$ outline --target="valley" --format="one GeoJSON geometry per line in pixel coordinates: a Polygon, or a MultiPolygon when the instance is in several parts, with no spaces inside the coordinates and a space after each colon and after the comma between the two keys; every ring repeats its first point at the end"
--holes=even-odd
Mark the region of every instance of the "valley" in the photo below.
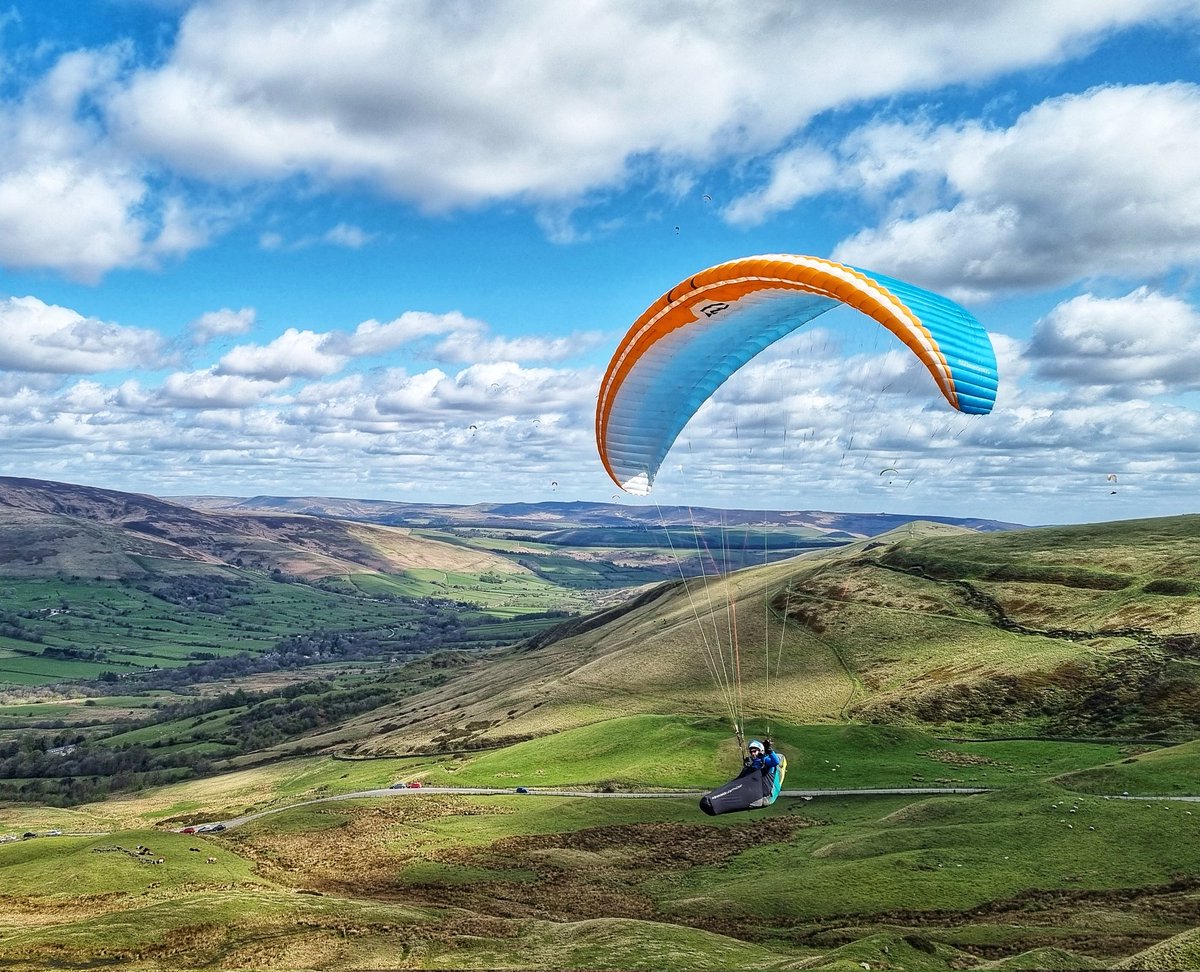
{"type": "MultiPolygon", "coordinates": [[[[262,566],[145,555],[107,576],[10,566],[1,584],[6,622],[0,647],[0,963],[13,970],[117,965],[132,969],[624,968],[1189,969],[1200,960],[1200,805],[1181,798],[1200,796],[1200,536],[1194,516],[1071,527],[983,531],[926,520],[764,557],[723,572],[666,561],[676,577],[645,583],[647,557],[628,569],[609,545],[550,543],[510,526],[372,526],[432,546],[380,571],[372,553],[342,544],[336,559],[312,537],[349,528],[340,520],[313,530],[304,559],[276,551],[262,566]],[[698,794],[734,774],[740,758],[722,687],[705,658],[736,631],[741,720],[747,734],[768,735],[789,760],[785,793],[767,810],[709,818],[697,812],[698,794]],[[694,795],[635,799],[591,799],[650,790],[694,795]],[[983,792],[871,795],[867,790],[979,790],[983,792]],[[246,819],[237,827],[190,834],[199,824],[246,819]],[[463,554],[485,558],[469,571],[453,562],[463,554]],[[549,548],[556,561],[519,562],[549,548]],[[302,559],[316,573],[284,571],[302,559]],[[583,574],[560,573],[575,556],[583,574]]],[[[65,491],[54,488],[56,513],[105,533],[109,554],[142,542],[122,528],[61,511],[65,491]]],[[[371,551],[402,549],[368,531],[371,551]]]]}

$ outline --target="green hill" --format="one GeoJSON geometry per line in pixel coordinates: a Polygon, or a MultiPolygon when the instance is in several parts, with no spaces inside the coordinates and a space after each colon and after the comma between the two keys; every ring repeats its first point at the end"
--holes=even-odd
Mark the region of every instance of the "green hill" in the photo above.
{"type": "Polygon", "coordinates": [[[881,537],[725,576],[709,576],[657,589],[629,605],[539,637],[526,648],[501,655],[482,669],[348,723],[308,744],[376,754],[486,747],[636,713],[677,713],[718,718],[727,710],[716,671],[739,666],[747,732],[762,732],[771,723],[809,724],[845,721],[930,726],[963,734],[1192,738],[1200,727],[1200,518],[1174,518],[981,535],[939,524],[914,524],[881,537]],[[735,632],[739,658],[728,653],[735,632]]]}
{"type": "Polygon", "coordinates": [[[981,535],[943,524],[912,524],[890,534],[729,575],[680,581],[495,654],[470,653],[468,663],[344,671],[337,684],[300,683],[201,712],[203,706],[108,737],[113,754],[226,747],[240,769],[60,809],[30,803],[0,805],[0,952],[4,967],[256,968],[805,968],[843,970],[1194,968],[1200,912],[1200,813],[1191,802],[1143,797],[1196,794],[1200,540],[1195,517],[981,535]],[[786,796],[762,813],[703,818],[693,799],[618,799],[624,790],[664,786],[698,789],[724,778],[738,765],[721,691],[708,670],[704,646],[727,645],[735,631],[747,730],[772,733],[789,757],[788,787],[806,790],[986,786],[977,796],[786,796]],[[326,713],[322,728],[252,752],[232,745],[307,714],[326,713]],[[226,831],[183,835],[183,825],[266,812],[226,831]],[[437,784],[506,789],[495,797],[430,793],[437,784]],[[345,721],[327,717],[337,699],[370,705],[345,721]],[[422,780],[424,789],[387,789],[402,780],[422,780]]]}
{"type": "Polygon", "coordinates": [[[207,513],[145,495],[47,481],[0,477],[0,578],[22,578],[76,575],[106,579],[141,577],[156,574],[203,573],[229,566],[268,571],[309,579],[366,572],[396,573],[422,568],[450,571],[527,573],[507,558],[411,535],[407,529],[293,514],[207,513]]]}

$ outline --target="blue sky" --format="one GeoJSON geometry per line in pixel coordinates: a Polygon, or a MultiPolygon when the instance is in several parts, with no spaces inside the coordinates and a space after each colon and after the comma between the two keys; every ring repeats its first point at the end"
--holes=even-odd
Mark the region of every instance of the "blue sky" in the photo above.
{"type": "Polygon", "coordinates": [[[946,410],[931,381],[889,335],[847,311],[819,319],[742,369],[685,428],[654,489],[658,502],[991,517],[1035,524],[1195,512],[1200,501],[1200,71],[1200,0],[754,3],[325,0],[96,0],[87,4],[24,2],[0,6],[0,472],[166,495],[315,494],[451,502],[611,499],[618,493],[595,457],[592,421],[599,376],[626,327],[660,294],[698,269],[751,253],[804,253],[841,260],[937,289],[964,303],[989,330],[1000,362],[1002,388],[993,414],[968,420],[946,410]]]}

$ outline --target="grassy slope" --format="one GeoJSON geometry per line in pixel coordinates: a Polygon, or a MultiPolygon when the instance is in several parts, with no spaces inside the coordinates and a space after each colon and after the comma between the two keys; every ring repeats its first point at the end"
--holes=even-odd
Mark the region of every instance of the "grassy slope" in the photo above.
{"type": "MultiPolygon", "coordinates": [[[[135,829],[102,837],[48,838],[0,846],[1,913],[0,958],[76,962],[123,958],[130,968],[254,967],[295,968],[499,967],[660,968],[780,967],[806,959],[823,968],[855,968],[858,961],[941,972],[976,957],[1001,957],[1036,949],[1025,965],[1010,958],[1002,968],[1105,968],[1127,955],[1185,955],[1189,891],[1170,889],[1172,880],[1200,870],[1199,823],[1177,804],[1142,804],[1069,794],[1053,784],[1027,783],[1011,790],[970,798],[782,801],[764,814],[707,819],[689,801],[595,800],[535,797],[455,798],[424,795],[303,807],[268,817],[214,839],[135,829]],[[157,867],[108,848],[148,843],[167,863],[157,867]]],[[[185,802],[195,786],[168,788],[141,798],[157,817],[185,802]]],[[[260,770],[258,782],[287,789],[303,774],[260,770]]],[[[238,784],[215,780],[217,793],[253,785],[246,773],[238,784]]]]}
{"type": "Polygon", "coordinates": [[[1189,970],[1200,968],[1200,927],[1179,934],[1154,945],[1115,965],[1116,969],[1147,970],[1189,970]]]}
{"type": "MultiPolygon", "coordinates": [[[[1126,792],[1136,795],[1200,795],[1200,740],[1165,749],[1127,755],[1123,759],[1092,768],[1065,774],[1058,779],[1062,784],[1082,792],[1115,794],[1126,792]]],[[[1200,805],[1195,810],[1200,816],[1200,805]]]]}
{"type": "MultiPolygon", "coordinates": [[[[486,967],[520,965],[638,968],[771,967],[803,961],[853,971],[862,961],[938,971],[971,963],[962,951],[997,960],[996,968],[1111,967],[1124,956],[1135,967],[1188,968],[1194,965],[1200,818],[1183,803],[1118,801],[1068,790],[1167,791],[1193,785],[1195,744],[1145,753],[1129,747],[1022,742],[950,743],[913,728],[839,726],[843,715],[869,711],[919,685],[969,685],[1083,658],[1100,660],[1137,646],[1137,638],[1110,636],[1073,641],[1001,630],[947,582],[966,578],[1022,623],[1098,628],[1137,624],[1168,634],[1194,631],[1194,597],[1148,591],[1157,581],[1195,578],[1194,519],[1066,530],[1061,537],[899,538],[907,566],[920,565],[926,579],[869,564],[897,548],[888,543],[746,572],[728,582],[746,626],[784,636],[776,735],[791,758],[790,786],[936,781],[1017,784],[981,798],[782,801],[761,816],[698,819],[692,801],[614,801],[514,796],[445,802],[429,795],[323,805],[284,812],[204,843],[252,865],[254,908],[234,915],[226,895],[192,875],[146,893],[115,886],[99,925],[40,895],[37,875],[54,873],[50,859],[14,858],[21,893],[0,903],[20,920],[0,936],[0,958],[133,956],[131,968],[185,968],[219,961],[233,967],[486,967]]],[[[341,746],[377,734],[383,751],[545,733],[505,751],[362,761],[298,760],[74,811],[0,810],[6,828],[92,820],[134,825],[266,805],[293,796],[343,791],[405,777],[494,784],[633,783],[662,779],[660,754],[670,754],[674,781],[709,780],[733,760],[708,679],[687,651],[696,637],[695,606],[679,592],[550,648],[510,655],[493,666],[323,738],[341,746]]],[[[0,856],[52,847],[57,839],[0,846],[0,856]]],[[[76,863],[99,897],[97,871],[76,863]]],[[[705,595],[727,604],[723,581],[705,595]]]]}
{"type": "Polygon", "coordinates": [[[511,561],[482,550],[474,550],[411,534],[407,529],[290,514],[207,513],[148,496],[68,484],[0,477],[0,576],[24,578],[70,573],[111,578],[142,576],[145,572],[170,571],[173,567],[195,572],[236,562],[266,570],[275,568],[311,579],[361,569],[395,574],[414,567],[471,572],[525,572],[511,561]]]}
{"type": "MultiPolygon", "coordinates": [[[[225,818],[332,795],[388,787],[398,781],[417,779],[429,785],[516,787],[706,788],[735,774],[739,760],[727,731],[710,720],[647,715],[616,719],[530,740],[507,748],[470,754],[351,760],[324,757],[283,760],[258,767],[110,799],[101,804],[67,809],[9,806],[0,808],[0,834],[49,829],[80,830],[139,827],[225,818]]],[[[1071,788],[1087,791],[1088,767],[1115,764],[1139,747],[1046,741],[949,742],[917,729],[833,725],[778,728],[777,745],[789,758],[787,788],[823,790],[848,787],[1013,786],[1053,776],[1071,788]]],[[[1194,744],[1137,757],[1140,761],[1155,755],[1157,766],[1188,767],[1194,744]]],[[[1168,786],[1157,779],[1148,785],[1168,786]]]]}
{"type": "MultiPolygon", "coordinates": [[[[681,782],[708,781],[734,759],[720,726],[665,717],[635,716],[460,759],[294,760],[71,810],[2,809],[0,831],[28,827],[120,828],[111,834],[0,844],[1,958],[74,962],[121,958],[130,968],[269,967],[283,968],[496,967],[665,968],[780,967],[806,959],[831,970],[884,961],[940,972],[973,956],[1001,956],[1036,949],[1024,967],[1100,968],[1188,930],[1187,886],[1172,892],[1169,882],[1200,871],[1200,820],[1179,803],[1115,801],[1068,791],[1041,777],[1112,761],[1119,747],[1045,742],[946,743],[917,730],[865,726],[788,728],[778,735],[794,761],[791,783],[885,785],[909,774],[949,773],[1010,786],[985,797],[783,800],[764,814],[707,819],[697,814],[693,800],[604,800],[557,797],[460,798],[411,793],[384,800],[345,801],[284,810],[216,838],[165,833],[157,827],[422,775],[431,782],[551,784],[657,775],[664,753],[676,760],[681,782]],[[167,860],[161,867],[108,848],[146,844],[167,860]]],[[[1189,759],[1189,746],[1157,754],[1160,768],[1189,759]]],[[[1187,954],[1184,939],[1152,955],[1187,954]]]]}
{"type": "MultiPolygon", "coordinates": [[[[725,709],[705,652],[737,630],[747,714],[754,720],[809,724],[857,718],[892,722],[953,721],[970,731],[1037,733],[1103,687],[1104,672],[1122,663],[1152,667],[1158,650],[1129,628],[1148,629],[1160,638],[1200,630],[1200,597],[1154,592],[1164,582],[1200,587],[1200,536],[1194,516],[1160,520],[984,535],[932,524],[916,525],[886,537],[675,588],[601,626],[533,651],[512,653],[478,673],[364,718],[316,741],[363,752],[394,753],[487,745],[636,713],[663,712],[717,716],[725,709]],[[1000,627],[985,603],[989,598],[1013,624],[1000,627]],[[1086,633],[1069,637],[1038,631],[1066,625],[1086,633]]],[[[1175,684],[1162,708],[1200,698],[1200,667],[1182,659],[1170,663],[1175,684]]]]}

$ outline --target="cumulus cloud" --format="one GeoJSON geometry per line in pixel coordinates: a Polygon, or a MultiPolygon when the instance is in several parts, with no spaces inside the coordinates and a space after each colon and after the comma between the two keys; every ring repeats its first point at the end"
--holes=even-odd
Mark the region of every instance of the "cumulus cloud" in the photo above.
{"type": "MultiPolygon", "coordinates": [[[[358,360],[384,356],[404,348],[410,357],[431,359],[451,364],[475,364],[502,363],[501,368],[520,368],[515,362],[532,361],[556,362],[579,356],[593,348],[599,339],[597,334],[576,334],[560,338],[529,336],[510,338],[493,335],[487,323],[453,312],[443,314],[409,311],[386,323],[371,319],[360,324],[353,332],[288,329],[267,344],[241,344],[226,352],[210,371],[215,376],[237,376],[267,382],[283,382],[289,379],[319,379],[334,376],[358,360]]],[[[246,307],[240,311],[223,310],[206,314],[190,325],[194,342],[201,345],[215,336],[242,333],[252,326],[256,313],[246,307]]]]}
{"type": "MultiPolygon", "coordinates": [[[[598,372],[497,362],[457,369],[380,369],[324,379],[270,381],[208,369],[170,374],[157,385],[128,380],[112,387],[90,377],[67,384],[44,374],[24,383],[0,372],[0,432],[25,474],[73,480],[81,460],[88,463],[89,481],[158,492],[263,492],[298,492],[471,502],[487,499],[606,498],[614,492],[596,458],[590,429],[598,372]]],[[[1140,516],[1150,512],[1200,475],[1200,414],[1165,401],[1124,402],[1035,383],[1002,399],[991,416],[962,416],[947,407],[912,354],[851,327],[845,336],[824,327],[807,329],[758,356],[700,410],[665,463],[655,492],[657,502],[746,506],[748,496],[765,506],[981,514],[1027,523],[1021,504],[1036,494],[1038,509],[1069,519],[1112,512],[1086,504],[1111,501],[1107,472],[1120,474],[1122,495],[1136,499],[1140,516]]],[[[1092,331],[1114,348],[1111,331],[1093,321],[1084,327],[1055,324],[1055,341],[1069,339],[1090,347],[1092,331]]],[[[1020,366],[1015,340],[993,334],[1003,371],[1020,366]]]]}
{"type": "Polygon", "coordinates": [[[188,325],[194,343],[202,346],[215,338],[245,334],[253,327],[256,317],[256,311],[252,308],[244,307],[237,311],[227,308],[205,313],[188,325]]]}
{"type": "Polygon", "coordinates": [[[1102,88],[1049,100],[1024,113],[1010,128],[992,128],[975,122],[931,128],[924,124],[871,128],[842,143],[837,150],[845,165],[822,188],[862,191],[900,190],[883,225],[854,235],[835,248],[835,258],[888,271],[935,286],[958,285],[960,294],[1008,288],[1046,287],[1093,275],[1146,276],[1200,261],[1200,156],[1191,149],[1200,139],[1200,87],[1188,83],[1102,88]]]}
{"type": "Polygon", "coordinates": [[[485,327],[483,323],[457,312],[442,314],[419,311],[407,311],[391,321],[383,323],[373,319],[360,323],[351,336],[343,339],[342,344],[347,353],[361,356],[385,354],[407,344],[427,338],[450,333],[481,330],[485,327]]]}
{"type": "Polygon", "coordinates": [[[243,408],[257,404],[282,386],[283,382],[262,380],[235,374],[221,374],[210,369],[186,373],[181,372],[168,375],[154,397],[159,404],[183,409],[206,408],[243,408]]]}
{"type": "Polygon", "coordinates": [[[756,225],[774,213],[789,209],[801,200],[821,193],[838,181],[838,161],[832,154],[813,146],[802,146],[779,155],[772,161],[770,177],[766,185],[734,200],[722,213],[727,221],[738,226],[756,225]]]}
{"type": "Polygon", "coordinates": [[[313,378],[324,377],[340,371],[348,361],[347,356],[330,351],[331,334],[288,328],[284,333],[266,345],[238,345],[220,359],[215,374],[220,375],[236,375],[269,381],[278,381],[297,376],[313,378]]]}
{"type": "MultiPolygon", "coordinates": [[[[431,212],[508,199],[535,204],[545,231],[562,240],[580,238],[568,215],[583,197],[646,176],[659,186],[687,184],[698,167],[775,152],[821,112],[895,94],[924,91],[1063,59],[1125,26],[1200,14],[1198,0],[1094,0],[1086,4],[1047,4],[1036,0],[940,6],[854,2],[798,9],[784,0],[746,4],[529,3],[509,0],[463,8],[427,0],[399,6],[386,0],[332,0],[323,4],[270,0],[201,0],[185,8],[172,44],[148,66],[129,45],[67,53],[39,80],[0,108],[0,262],[15,268],[49,268],[91,282],[115,268],[153,266],[207,244],[223,223],[183,189],[192,178],[225,188],[300,179],[317,189],[363,185],[431,212]],[[988,37],[987,45],[962,44],[964,36],[988,37]]],[[[792,204],[830,180],[831,156],[816,147],[794,147],[775,161],[769,185],[730,205],[726,217],[744,226],[792,204]]],[[[262,247],[287,250],[322,245],[359,249],[376,235],[352,223],[338,223],[323,233],[291,239],[276,230],[261,234],[262,247]]],[[[1004,208],[982,199],[973,210],[964,190],[962,224],[1002,235],[1004,208]]],[[[1018,272],[999,263],[977,269],[977,277],[1018,272]]],[[[890,240],[863,238],[855,245],[887,249],[890,240]]]]}
{"type": "Polygon", "coordinates": [[[433,353],[438,360],[457,363],[485,361],[562,361],[588,351],[598,343],[599,335],[591,334],[549,339],[531,336],[511,338],[488,336],[484,331],[460,331],[436,344],[433,353]]]}
{"type": "Polygon", "coordinates": [[[475,362],[526,361],[558,362],[582,355],[594,348],[601,338],[595,333],[578,333],[559,338],[528,336],[513,338],[495,336],[485,322],[454,312],[444,314],[410,311],[385,324],[372,319],[359,325],[351,335],[337,337],[332,344],[347,355],[364,356],[385,354],[404,346],[420,346],[434,359],[450,365],[475,362]],[[431,344],[427,339],[440,338],[431,344]]]}
{"type": "Polygon", "coordinates": [[[381,413],[396,415],[426,415],[433,412],[448,411],[470,416],[474,422],[497,414],[530,416],[589,408],[594,402],[594,388],[599,376],[549,368],[524,369],[510,362],[496,365],[476,365],[465,369],[452,376],[436,369],[409,376],[401,374],[393,385],[379,394],[376,405],[381,413]]]}
{"type": "Polygon", "coordinates": [[[1186,301],[1142,287],[1121,298],[1098,298],[1087,293],[1060,304],[1037,323],[1027,354],[1039,377],[1080,386],[1105,386],[1112,395],[1124,396],[1171,393],[1200,388],[1200,314],[1186,301]]]}
{"type": "Polygon", "coordinates": [[[0,105],[0,138],[6,149],[0,156],[0,262],[14,268],[50,268],[91,283],[116,267],[153,266],[159,258],[188,252],[206,241],[206,230],[177,196],[153,197],[147,170],[138,159],[117,148],[82,106],[88,99],[101,97],[117,83],[121,65],[120,50],[75,52],[64,55],[46,76],[17,100],[0,105]]]}
{"type": "Polygon", "coordinates": [[[772,148],[822,110],[905,91],[921,90],[1055,60],[1121,26],[1198,10],[1194,0],[1094,0],[1087,4],[1046,4],[1035,0],[943,6],[857,2],[798,8],[784,0],[754,4],[527,3],[509,0],[464,9],[430,0],[398,7],[387,0],[335,0],[322,4],[272,0],[208,0],[188,10],[165,62],[141,70],[108,101],[110,123],[123,143],[206,179],[285,178],[299,174],[327,183],[367,182],[389,194],[434,210],[511,197],[555,201],[623,181],[633,158],[708,160],[772,148]],[[987,36],[987,45],[963,45],[963,36],[987,36]]]}
{"type": "Polygon", "coordinates": [[[69,308],[46,304],[34,297],[16,297],[0,300],[0,367],[12,370],[57,373],[91,373],[138,367],[152,368],[164,364],[164,342],[156,332],[124,326],[84,317],[69,308]]]}

